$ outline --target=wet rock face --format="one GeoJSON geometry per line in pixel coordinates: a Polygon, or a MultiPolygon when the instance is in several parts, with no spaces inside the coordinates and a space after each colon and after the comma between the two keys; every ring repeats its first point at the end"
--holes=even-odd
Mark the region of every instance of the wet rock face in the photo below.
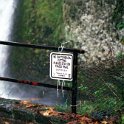
{"type": "MultiPolygon", "coordinates": [[[[93,64],[91,63],[99,64],[99,62],[104,61],[108,59],[115,58],[122,50],[123,52],[123,46],[120,42],[120,38],[124,36],[123,29],[119,30],[115,28],[115,24],[113,21],[113,15],[117,6],[117,0],[77,0],[79,1],[72,0],[70,3],[70,0],[65,0],[64,9],[64,17],[66,25],[65,29],[66,35],[66,40],[72,42],[73,40],[74,44],[74,47],[84,49],[86,52],[84,56],[82,56],[82,60],[87,64],[93,64]]],[[[122,20],[124,20],[123,18],[122,16],[122,20]]]]}

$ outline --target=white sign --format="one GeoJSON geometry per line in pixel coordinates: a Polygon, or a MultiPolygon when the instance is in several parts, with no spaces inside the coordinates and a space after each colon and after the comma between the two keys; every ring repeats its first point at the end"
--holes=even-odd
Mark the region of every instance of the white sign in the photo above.
{"type": "Polygon", "coordinates": [[[52,52],[50,55],[50,78],[53,79],[65,80],[72,81],[72,79],[73,73],[72,75],[73,69],[73,54],[69,53],[57,52],[52,52]]]}

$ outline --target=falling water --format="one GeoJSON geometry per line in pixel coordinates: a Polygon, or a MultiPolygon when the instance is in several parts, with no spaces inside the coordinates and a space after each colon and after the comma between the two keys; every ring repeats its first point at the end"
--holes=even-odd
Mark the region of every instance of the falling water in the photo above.
{"type": "MultiPolygon", "coordinates": [[[[16,6],[17,0],[0,0],[0,40],[3,41],[7,41],[11,40],[11,34],[13,22],[14,12],[16,6]]],[[[7,62],[9,51],[9,47],[7,46],[0,45],[0,76],[6,76],[8,72],[7,67],[7,65],[8,67],[7,62]]],[[[7,95],[5,91],[6,90],[6,86],[5,82],[0,81],[0,97],[7,97],[7,95]]]]}
{"type": "MultiPolygon", "coordinates": [[[[17,5],[17,0],[0,0],[0,41],[10,41],[11,39],[12,31],[14,16],[14,12],[17,5]]],[[[20,90],[20,86],[9,82],[0,81],[0,97],[12,99],[22,99],[29,98],[33,96],[33,90],[31,95],[30,93],[26,93],[28,92],[23,90],[23,93],[21,88],[20,90]]],[[[0,45],[0,75],[1,77],[5,77],[9,76],[8,73],[9,71],[8,66],[8,62],[9,52],[10,50],[8,46],[0,45]]],[[[42,103],[41,101],[38,102],[45,104],[50,104],[48,105],[55,104],[56,104],[56,97],[55,97],[52,95],[57,93],[56,92],[55,90],[49,90],[51,91],[46,93],[42,99],[42,103]]],[[[37,91],[35,89],[34,97],[36,97],[37,92],[40,93],[37,91]]]]}

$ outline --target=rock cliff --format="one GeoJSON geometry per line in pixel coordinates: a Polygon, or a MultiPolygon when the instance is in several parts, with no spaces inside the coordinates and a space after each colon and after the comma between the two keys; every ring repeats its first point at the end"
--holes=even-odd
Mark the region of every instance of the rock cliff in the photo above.
{"type": "Polygon", "coordinates": [[[74,44],[74,47],[83,49],[87,52],[81,57],[84,63],[89,65],[94,64],[98,64],[102,62],[106,62],[106,60],[114,60],[115,57],[119,54],[124,52],[123,43],[124,35],[124,1],[122,0],[72,0],[65,0],[64,4],[63,5],[63,16],[65,24],[65,32],[66,40],[74,44]]]}

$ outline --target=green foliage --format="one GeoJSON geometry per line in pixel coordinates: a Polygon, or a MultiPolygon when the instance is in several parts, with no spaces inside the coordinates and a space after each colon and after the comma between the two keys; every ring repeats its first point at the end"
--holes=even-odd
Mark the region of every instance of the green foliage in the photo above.
{"type": "Polygon", "coordinates": [[[119,52],[116,56],[117,61],[120,61],[124,59],[124,53],[123,52],[119,52]]]}
{"type": "MultiPolygon", "coordinates": [[[[79,109],[79,113],[82,114],[88,113],[89,114],[95,111],[104,111],[111,110],[112,113],[114,113],[118,110],[120,110],[122,105],[123,105],[123,101],[118,99],[119,98],[114,97],[114,96],[112,97],[110,92],[112,92],[108,90],[107,87],[103,86],[105,87],[102,86],[101,87],[97,89],[94,93],[92,93],[93,100],[88,100],[88,99],[87,97],[87,101],[82,100],[84,101],[83,102],[79,108],[77,109],[79,109]]],[[[88,87],[81,86],[81,89],[79,90],[83,90],[83,92],[87,94],[88,93],[89,96],[91,94],[87,92],[89,91],[90,91],[88,87]]]]}
{"type": "Polygon", "coordinates": [[[67,101],[62,105],[56,105],[55,107],[57,111],[64,112],[69,112],[70,108],[67,102],[67,101]]]}
{"type": "MultiPolygon", "coordinates": [[[[60,45],[59,41],[63,39],[63,27],[64,29],[63,22],[62,3],[64,1],[60,0],[20,0],[17,9],[17,13],[14,26],[14,34],[13,32],[14,37],[13,39],[14,41],[23,42],[30,44],[31,43],[36,44],[49,45],[60,45]]],[[[48,76],[48,71],[49,51],[34,49],[31,50],[23,48],[19,49],[13,48],[11,54],[12,56],[10,61],[11,65],[12,75],[15,75],[20,78],[24,78],[24,77],[32,79],[35,77],[38,79],[42,79],[40,78],[44,75],[48,76]]]]}
{"type": "Polygon", "coordinates": [[[121,110],[121,105],[122,107],[123,103],[122,101],[118,101],[117,99],[112,98],[108,98],[104,99],[106,98],[101,99],[103,98],[100,99],[93,102],[91,101],[83,101],[83,102],[78,108],[78,113],[82,115],[87,114],[85,113],[90,114],[96,111],[98,112],[103,111],[107,111],[105,112],[110,111],[112,115],[113,114],[114,114],[119,110],[121,110]]]}
{"type": "Polygon", "coordinates": [[[88,91],[88,87],[87,87],[82,84],[77,88],[80,90],[85,92],[87,89],[88,91]]]}
{"type": "Polygon", "coordinates": [[[103,111],[110,110],[111,110],[111,112],[115,113],[116,111],[120,109],[123,104],[123,102],[121,101],[116,100],[118,99],[112,98],[108,97],[110,98],[104,98],[102,99],[101,97],[101,100],[98,100],[95,102],[96,104],[95,108],[96,106],[96,110],[101,110],[99,111],[103,110],[101,111],[105,110],[103,111]]]}
{"type": "Polygon", "coordinates": [[[116,28],[120,30],[124,28],[124,22],[119,22],[116,27],[118,27],[116,28]]]}
{"type": "MultiPolygon", "coordinates": [[[[49,45],[54,45],[58,46],[59,42],[63,40],[64,38],[64,30],[62,6],[63,0],[33,0],[25,0],[21,0],[19,6],[19,11],[17,17],[18,17],[15,24],[15,28],[14,40],[17,41],[23,41],[27,43],[33,43],[49,45]]],[[[85,71],[84,73],[80,68],[78,79],[79,77],[78,84],[81,85],[77,88],[80,90],[83,103],[78,107],[78,113],[82,114],[89,113],[93,112],[94,111],[108,110],[109,109],[113,111],[113,112],[121,108],[122,104],[122,100],[120,96],[124,94],[123,85],[119,85],[124,82],[122,74],[123,74],[122,68],[123,68],[119,63],[116,67],[109,69],[103,73],[101,75],[102,70],[98,72],[98,77],[97,74],[97,70],[93,70],[95,71],[90,73],[94,73],[90,75],[92,76],[85,74],[84,76],[85,71]],[[119,95],[120,100],[115,97],[111,91],[112,90],[116,91],[118,97],[119,95]],[[109,87],[108,89],[104,84],[108,84],[112,86],[110,91],[109,87]],[[93,77],[92,75],[96,75],[96,78],[95,76],[93,77]],[[93,99],[88,99],[91,97],[93,99]]],[[[48,65],[48,58],[49,52],[45,52],[37,49],[29,50],[30,51],[23,49],[19,50],[13,50],[12,63],[13,63],[11,66],[12,70],[17,70],[13,73],[17,72],[18,77],[22,77],[20,75],[24,73],[23,69],[27,73],[26,77],[28,77],[32,78],[29,74],[33,73],[33,75],[37,78],[43,76],[43,72],[45,75],[47,70],[48,73],[48,69],[43,68],[48,65]]],[[[124,23],[121,18],[124,10],[122,5],[123,1],[119,0],[116,8],[113,14],[113,20],[116,24],[116,28],[120,30],[120,29],[124,28],[124,23]]],[[[67,102],[63,105],[57,105],[56,107],[58,111],[69,111],[70,107],[67,102]]],[[[76,9],[74,5],[73,6],[70,10],[71,12],[71,18],[75,19],[75,11],[77,11],[77,7],[76,9]]],[[[117,57],[118,61],[122,60],[124,56],[121,52],[117,57]]],[[[69,82],[67,85],[71,85],[69,82]]]]}
{"type": "Polygon", "coordinates": [[[124,114],[122,114],[121,120],[121,124],[124,124],[124,114]]]}
{"type": "Polygon", "coordinates": [[[82,115],[87,114],[85,113],[89,114],[94,111],[94,104],[90,104],[92,103],[88,101],[84,101],[78,108],[78,113],[82,115]]]}
{"type": "MultiPolygon", "coordinates": [[[[82,100],[82,104],[83,103],[79,109],[81,114],[87,113],[91,113],[95,111],[106,111],[111,110],[112,113],[116,113],[116,111],[121,110],[123,105],[124,97],[124,57],[123,52],[120,52],[116,57],[114,60],[114,65],[109,66],[109,68],[105,68],[105,66],[104,65],[100,65],[89,68],[79,68],[78,77],[79,80],[78,81],[79,86],[78,87],[80,95],[79,99],[82,100]],[[84,102],[85,101],[87,102],[84,102]]],[[[112,59],[111,61],[113,61],[112,59]]]]}
{"type": "Polygon", "coordinates": [[[63,23],[63,19],[62,4],[62,0],[39,0],[35,1],[31,0],[25,0],[27,1],[22,0],[20,3],[19,7],[19,11],[18,18],[16,21],[16,27],[14,28],[18,27],[18,29],[15,29],[15,35],[16,33],[15,40],[16,40],[28,42],[33,43],[40,43],[45,44],[54,45],[58,44],[59,41],[64,38],[63,33],[64,28],[63,23]]]}
{"type": "Polygon", "coordinates": [[[113,13],[112,20],[114,23],[115,21],[116,28],[121,29],[124,27],[124,23],[122,18],[124,11],[124,1],[122,0],[117,0],[116,8],[115,9],[113,13]]]}

